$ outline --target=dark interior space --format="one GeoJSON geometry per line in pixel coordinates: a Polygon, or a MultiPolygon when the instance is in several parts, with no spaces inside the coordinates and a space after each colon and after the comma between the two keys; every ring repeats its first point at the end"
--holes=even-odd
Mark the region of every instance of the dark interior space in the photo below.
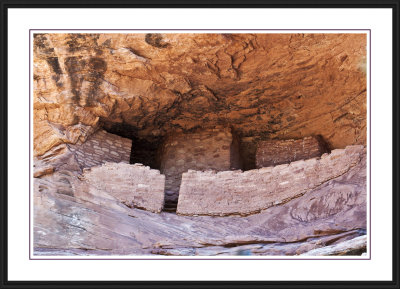
{"type": "Polygon", "coordinates": [[[162,141],[162,137],[155,137],[150,140],[138,137],[138,133],[136,128],[130,125],[122,123],[113,123],[102,120],[101,123],[102,126],[107,132],[118,135],[122,137],[132,139],[132,148],[130,158],[130,164],[140,163],[153,169],[159,169],[159,164],[156,157],[157,151],[159,146],[162,141]]]}
{"type": "MultiPolygon", "coordinates": [[[[136,127],[123,123],[114,123],[103,119],[100,124],[107,132],[121,136],[122,137],[132,139],[132,148],[130,158],[130,164],[138,163],[160,170],[160,149],[167,136],[162,136],[142,138],[138,136],[139,132],[136,127]]],[[[235,131],[233,127],[231,128],[235,135],[233,140],[237,145],[239,151],[231,152],[235,155],[231,155],[232,160],[236,158],[234,162],[236,164],[230,169],[241,169],[242,171],[246,171],[256,169],[256,153],[257,145],[260,141],[269,140],[268,136],[264,134],[258,136],[246,137],[240,137],[235,131]]],[[[317,138],[322,151],[330,153],[331,147],[323,138],[320,134],[314,137],[317,138]]],[[[279,138],[272,138],[277,140],[279,138]]]]}
{"type": "MultiPolygon", "coordinates": [[[[138,137],[139,133],[136,127],[123,123],[118,123],[110,122],[104,119],[101,119],[100,125],[105,130],[110,133],[118,135],[122,137],[132,139],[132,147],[130,159],[130,164],[139,163],[149,166],[153,169],[160,169],[159,157],[156,155],[159,153],[159,149],[163,142],[166,136],[162,136],[146,138],[138,137]]],[[[254,169],[256,168],[255,163],[255,154],[257,141],[258,141],[262,138],[254,137],[251,142],[243,142],[241,138],[237,135],[235,135],[234,142],[238,144],[239,151],[235,152],[236,157],[232,155],[232,158],[238,158],[234,161],[236,165],[231,169],[240,169],[244,171],[254,169]]],[[[231,128],[233,132],[235,130],[231,128]]]]}
{"type": "Polygon", "coordinates": [[[159,163],[156,156],[157,152],[160,142],[150,142],[144,139],[137,138],[133,137],[132,140],[132,147],[130,161],[131,164],[138,163],[148,166],[154,169],[159,169],[159,163]]]}

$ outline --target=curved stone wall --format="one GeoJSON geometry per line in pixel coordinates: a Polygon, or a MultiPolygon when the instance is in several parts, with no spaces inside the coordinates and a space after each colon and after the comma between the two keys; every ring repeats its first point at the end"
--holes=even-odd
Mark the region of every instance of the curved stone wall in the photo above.
{"type": "Polygon", "coordinates": [[[215,215],[220,216],[236,214],[245,215],[256,213],[267,208],[284,203],[305,193],[317,187],[323,183],[340,176],[359,163],[362,155],[366,153],[365,147],[361,145],[349,146],[344,149],[333,150],[330,154],[325,154],[318,158],[309,159],[276,166],[247,171],[226,171],[222,172],[208,171],[203,172],[190,170],[182,175],[182,180],[179,195],[177,214],[186,215],[215,215]]]}
{"type": "Polygon", "coordinates": [[[84,169],[83,173],[83,177],[90,185],[99,190],[104,191],[129,207],[133,207],[159,213],[162,209],[164,204],[164,194],[165,176],[160,174],[159,170],[153,170],[148,167],[138,164],[131,165],[123,163],[106,163],[101,166],[93,167],[89,169],[84,169]]]}

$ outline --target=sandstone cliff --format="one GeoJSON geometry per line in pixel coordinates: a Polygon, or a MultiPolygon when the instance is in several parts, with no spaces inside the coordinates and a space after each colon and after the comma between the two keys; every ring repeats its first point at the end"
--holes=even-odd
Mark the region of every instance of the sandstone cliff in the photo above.
{"type": "Polygon", "coordinates": [[[87,137],[100,121],[105,128],[120,130],[127,126],[139,137],[153,141],[173,130],[186,131],[199,127],[218,124],[232,126],[249,145],[259,138],[299,138],[311,135],[322,135],[332,148],[341,148],[354,144],[366,144],[366,36],[362,34],[143,34],[35,34],[34,41],[33,73],[34,95],[34,155],[40,155],[61,142],[74,143],[87,137]]]}

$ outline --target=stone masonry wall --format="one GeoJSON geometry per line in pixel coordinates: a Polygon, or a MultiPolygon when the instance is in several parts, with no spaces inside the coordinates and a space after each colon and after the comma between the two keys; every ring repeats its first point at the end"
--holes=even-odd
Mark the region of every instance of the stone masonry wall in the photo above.
{"type": "Polygon", "coordinates": [[[164,142],[159,152],[160,172],[166,175],[166,183],[165,187],[166,195],[166,206],[169,205],[173,208],[177,201],[182,174],[190,169],[201,170],[213,169],[219,171],[241,168],[238,144],[238,140],[232,135],[230,128],[216,127],[218,128],[203,129],[189,134],[174,134],[169,136],[164,142]]]}
{"type": "Polygon", "coordinates": [[[320,156],[327,151],[326,146],[321,138],[312,136],[301,139],[279,140],[258,141],[258,146],[256,152],[256,168],[274,166],[299,160],[304,159],[304,160],[320,156]]]}
{"type": "Polygon", "coordinates": [[[71,151],[74,153],[81,168],[85,168],[100,165],[106,162],[113,162],[118,163],[120,162],[129,164],[132,144],[132,140],[112,134],[100,129],[89,137],[83,144],[68,145],[71,151]]]}
{"type": "Polygon", "coordinates": [[[89,169],[84,169],[83,173],[83,177],[89,184],[97,189],[105,191],[129,207],[134,207],[147,210],[154,212],[161,212],[164,202],[164,192],[165,176],[160,174],[159,170],[154,170],[140,164],[110,163],[107,162],[101,166],[93,167],[89,169]]]}
{"type": "Polygon", "coordinates": [[[362,156],[366,154],[366,150],[362,145],[345,147],[347,149],[334,150],[329,154],[322,155],[320,159],[316,158],[298,161],[287,164],[246,171],[227,171],[221,172],[209,171],[203,172],[191,170],[183,174],[177,210],[177,214],[188,215],[230,215],[234,214],[245,215],[252,214],[302,195],[325,182],[344,174],[361,161],[362,156]]]}

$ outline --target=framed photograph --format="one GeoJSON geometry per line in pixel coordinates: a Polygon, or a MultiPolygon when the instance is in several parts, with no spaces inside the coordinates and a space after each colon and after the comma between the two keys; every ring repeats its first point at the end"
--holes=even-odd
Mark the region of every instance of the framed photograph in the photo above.
{"type": "Polygon", "coordinates": [[[365,1],[284,2],[166,4],[110,1],[80,3],[72,1],[42,2],[2,1],[2,126],[1,137],[2,193],[1,281],[4,288],[33,287],[174,288],[329,288],[399,288],[399,200],[398,196],[399,60],[399,0],[375,2],[365,1]]]}

